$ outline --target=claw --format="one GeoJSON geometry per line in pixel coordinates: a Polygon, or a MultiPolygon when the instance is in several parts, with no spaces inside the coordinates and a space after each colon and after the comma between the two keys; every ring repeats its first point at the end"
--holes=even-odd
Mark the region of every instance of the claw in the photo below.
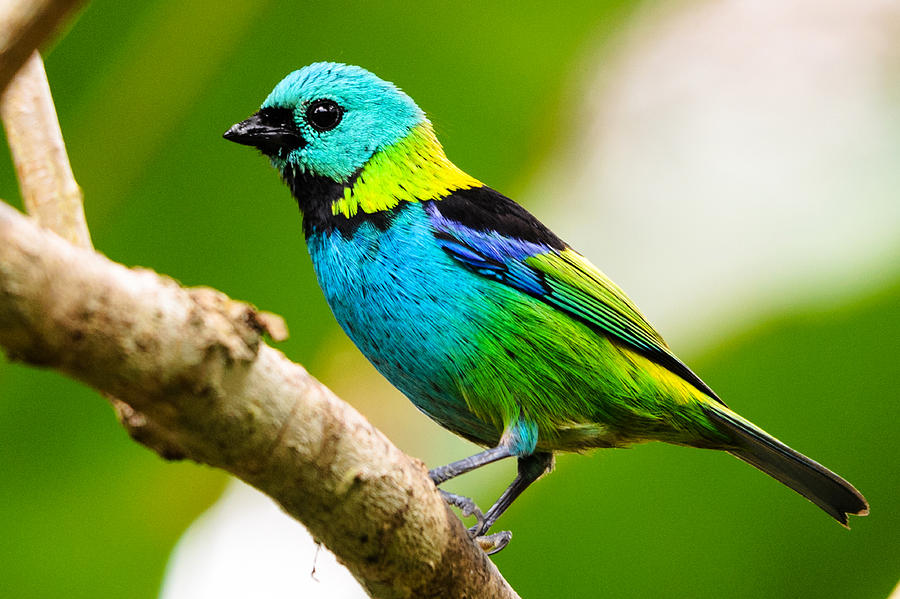
{"type": "Polygon", "coordinates": [[[490,535],[482,536],[478,536],[474,539],[485,553],[488,555],[496,554],[507,546],[512,537],[511,531],[501,531],[490,535]]]}

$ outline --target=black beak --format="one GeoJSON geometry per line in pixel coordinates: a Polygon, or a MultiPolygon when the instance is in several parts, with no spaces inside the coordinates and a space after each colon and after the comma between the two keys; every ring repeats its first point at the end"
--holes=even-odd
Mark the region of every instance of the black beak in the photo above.
{"type": "Polygon", "coordinates": [[[294,125],[285,123],[281,118],[276,119],[262,111],[234,125],[223,134],[223,138],[236,143],[256,147],[268,154],[273,154],[282,148],[291,150],[303,147],[307,144],[294,125]]]}

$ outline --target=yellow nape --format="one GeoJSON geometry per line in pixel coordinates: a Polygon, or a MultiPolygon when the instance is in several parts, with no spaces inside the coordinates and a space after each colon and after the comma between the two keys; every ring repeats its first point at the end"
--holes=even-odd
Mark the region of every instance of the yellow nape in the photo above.
{"type": "Polygon", "coordinates": [[[440,198],[455,190],[482,186],[481,182],[465,173],[448,160],[429,122],[425,121],[413,128],[406,137],[393,145],[376,152],[368,161],[352,186],[345,188],[343,197],[332,202],[332,213],[350,218],[359,212],[374,213],[393,208],[403,201],[414,202],[440,198]]]}

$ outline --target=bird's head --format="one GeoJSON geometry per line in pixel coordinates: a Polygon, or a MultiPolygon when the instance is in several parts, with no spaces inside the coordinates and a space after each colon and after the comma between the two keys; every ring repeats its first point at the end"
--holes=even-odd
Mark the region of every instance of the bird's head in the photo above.
{"type": "Polygon", "coordinates": [[[402,140],[415,126],[425,122],[425,115],[412,99],[391,83],[382,80],[363,68],[335,63],[321,62],[309,65],[290,74],[275,86],[257,113],[230,128],[224,135],[226,139],[258,148],[281,173],[297,172],[345,183],[365,165],[375,153],[402,140]]]}

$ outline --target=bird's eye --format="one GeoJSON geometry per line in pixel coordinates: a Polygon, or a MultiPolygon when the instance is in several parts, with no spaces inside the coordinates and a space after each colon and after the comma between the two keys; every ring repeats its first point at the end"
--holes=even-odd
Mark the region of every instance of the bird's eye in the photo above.
{"type": "Polygon", "coordinates": [[[313,102],[306,110],[306,118],[310,125],[317,130],[322,132],[334,129],[341,121],[343,114],[343,109],[336,102],[326,99],[321,99],[313,102]]]}

